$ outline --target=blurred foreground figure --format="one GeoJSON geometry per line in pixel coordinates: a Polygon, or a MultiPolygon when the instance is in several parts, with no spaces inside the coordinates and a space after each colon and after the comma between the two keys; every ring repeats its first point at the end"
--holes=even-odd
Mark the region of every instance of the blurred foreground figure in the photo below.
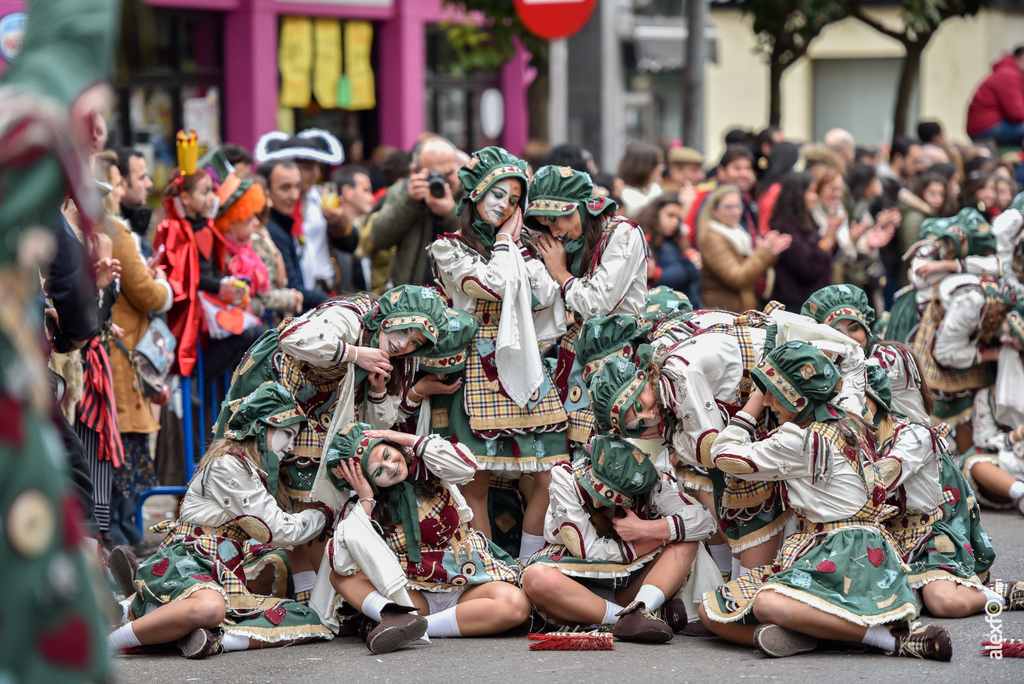
{"type": "Polygon", "coordinates": [[[14,681],[69,682],[109,680],[109,667],[89,562],[83,551],[79,507],[69,487],[65,454],[51,420],[56,405],[46,369],[38,267],[52,258],[55,231],[61,227],[60,207],[68,193],[79,208],[87,234],[100,209],[80,151],[86,149],[107,90],[103,84],[109,70],[117,12],[114,0],[33,0],[28,3],[28,22],[21,54],[0,80],[0,416],[0,517],[4,522],[0,540],[0,666],[14,681]]]}

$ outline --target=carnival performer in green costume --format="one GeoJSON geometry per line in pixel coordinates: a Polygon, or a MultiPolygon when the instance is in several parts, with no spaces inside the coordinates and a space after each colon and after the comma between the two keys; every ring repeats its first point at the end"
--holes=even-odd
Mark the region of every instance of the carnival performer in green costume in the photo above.
{"type": "MultiPolygon", "coordinates": [[[[458,172],[463,186],[468,192],[459,203],[460,230],[436,240],[430,247],[436,273],[453,306],[471,313],[477,319],[478,331],[468,350],[463,384],[455,397],[460,406],[449,411],[447,430],[471,449],[480,464],[475,478],[462,489],[474,513],[474,525],[490,538],[492,533],[487,504],[491,472],[511,476],[529,472],[536,481],[525,507],[520,557],[525,560],[543,544],[542,524],[548,501],[549,468],[569,456],[565,436],[567,416],[538,351],[538,327],[533,317],[561,303],[558,285],[549,277],[543,263],[524,247],[522,229],[527,185],[526,163],[498,147],[487,147],[477,152],[458,172]]],[[[564,325],[550,335],[564,331],[564,325]]]]}
{"type": "Polygon", "coordinates": [[[126,601],[126,623],[110,635],[109,642],[114,649],[176,641],[184,656],[195,659],[226,651],[294,644],[311,639],[330,639],[333,635],[310,608],[286,597],[291,577],[282,547],[305,544],[331,529],[335,513],[326,505],[292,514],[281,509],[276,499],[280,462],[306,421],[286,389],[278,383],[266,382],[248,396],[229,403],[230,415],[222,438],[211,443],[181,502],[180,513],[159,551],[143,563],[134,575],[135,594],[126,601]]]}
{"type": "Polygon", "coordinates": [[[776,347],[752,372],[758,389],[712,445],[712,459],[717,468],[746,480],[781,480],[780,492],[797,517],[798,531],[787,537],[775,562],[752,570],[705,595],[700,615],[706,627],[720,636],[740,644],[753,645],[771,657],[787,656],[815,649],[818,638],[861,643],[878,647],[891,654],[949,661],[953,652],[949,637],[943,627],[909,625],[918,612],[900,548],[883,526],[897,511],[885,505],[886,489],[880,474],[862,452],[860,431],[841,411],[829,403],[841,383],[839,369],[815,347],[795,340],[776,347]],[[776,414],[780,427],[763,440],[755,440],[754,425],[766,407],[776,414]]]}

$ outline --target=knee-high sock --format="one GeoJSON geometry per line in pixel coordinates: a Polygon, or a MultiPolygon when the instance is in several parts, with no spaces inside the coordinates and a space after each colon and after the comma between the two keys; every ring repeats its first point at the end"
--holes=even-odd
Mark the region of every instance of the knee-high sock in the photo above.
{"type": "Polygon", "coordinates": [[[141,643],[134,633],[131,622],[122,626],[113,632],[108,637],[108,647],[116,653],[126,648],[141,646],[141,643]]]}
{"type": "Polygon", "coordinates": [[[379,622],[381,619],[381,609],[391,601],[379,592],[375,590],[369,593],[361,605],[360,612],[367,617],[379,622]]]}
{"type": "Polygon", "coordinates": [[[665,601],[665,595],[658,587],[648,584],[643,584],[637,594],[635,600],[644,603],[647,610],[654,611],[661,607],[665,601]]]}
{"type": "Polygon", "coordinates": [[[519,559],[521,562],[526,563],[532,555],[542,548],[545,544],[545,540],[543,536],[535,535],[523,532],[521,540],[519,559]]]}
{"type": "Polygon", "coordinates": [[[428,624],[426,635],[430,637],[436,637],[440,638],[449,637],[461,637],[462,635],[459,629],[456,617],[456,610],[457,606],[453,606],[440,612],[426,616],[428,624]]]}

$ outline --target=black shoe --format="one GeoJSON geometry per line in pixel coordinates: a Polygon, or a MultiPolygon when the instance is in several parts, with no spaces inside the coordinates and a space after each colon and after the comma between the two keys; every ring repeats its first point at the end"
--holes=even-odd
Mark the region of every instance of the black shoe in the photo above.
{"type": "Polygon", "coordinates": [[[135,593],[134,578],[139,566],[139,562],[135,554],[126,546],[116,546],[110,551],[108,559],[108,568],[118,588],[126,598],[135,593]]]}
{"type": "Polygon", "coordinates": [[[817,639],[808,635],[783,628],[774,624],[764,623],[757,626],[754,633],[754,646],[763,653],[771,657],[786,657],[814,650],[818,644],[817,639]]]}
{"type": "Polygon", "coordinates": [[[401,606],[392,603],[381,608],[381,623],[367,635],[366,643],[370,651],[375,654],[389,653],[410,642],[417,640],[425,634],[428,624],[426,618],[411,613],[417,608],[401,606]]]}
{"type": "Polygon", "coordinates": [[[635,601],[618,613],[620,619],[615,624],[612,631],[614,637],[622,641],[646,643],[664,643],[670,641],[673,636],[673,631],[665,621],[660,619],[645,607],[644,602],[635,601]]]}

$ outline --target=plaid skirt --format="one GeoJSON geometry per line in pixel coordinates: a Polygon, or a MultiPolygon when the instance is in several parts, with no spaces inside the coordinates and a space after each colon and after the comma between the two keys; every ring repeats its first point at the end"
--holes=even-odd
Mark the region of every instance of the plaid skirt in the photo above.
{"type": "Polygon", "coordinates": [[[503,390],[498,375],[495,352],[501,303],[478,300],[475,314],[478,324],[478,331],[468,350],[463,395],[463,403],[470,427],[477,435],[486,438],[535,432],[557,432],[563,430],[567,417],[553,385],[545,369],[545,379],[525,407],[520,407],[503,390]]]}
{"type": "Polygon", "coordinates": [[[267,643],[315,638],[331,639],[334,634],[320,622],[316,612],[287,597],[291,584],[290,571],[284,551],[253,542],[237,524],[232,523],[219,527],[200,526],[178,521],[171,527],[170,520],[155,527],[154,531],[170,531],[157,553],[142,563],[135,575],[136,596],[131,605],[132,614],[140,617],[164,605],[186,599],[199,590],[207,589],[218,592],[225,600],[227,612],[221,626],[225,632],[267,643]],[[267,568],[273,571],[272,595],[257,595],[248,590],[247,581],[257,577],[267,568]]]}
{"type": "Polygon", "coordinates": [[[587,444],[595,428],[589,392],[583,380],[583,368],[576,356],[575,341],[581,330],[583,324],[578,320],[560,339],[554,381],[568,417],[567,437],[572,443],[587,444]]]}

